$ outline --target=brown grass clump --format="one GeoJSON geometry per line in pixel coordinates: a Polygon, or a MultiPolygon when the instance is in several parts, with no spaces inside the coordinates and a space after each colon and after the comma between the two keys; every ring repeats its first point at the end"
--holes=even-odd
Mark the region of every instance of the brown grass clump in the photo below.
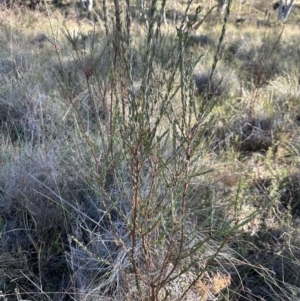
{"type": "Polygon", "coordinates": [[[198,35],[191,35],[188,40],[188,46],[200,46],[205,48],[206,47],[214,47],[216,44],[216,42],[211,36],[207,35],[202,34],[198,35]]]}
{"type": "Polygon", "coordinates": [[[256,151],[264,152],[268,150],[274,143],[273,136],[273,127],[271,118],[253,118],[250,122],[246,122],[241,128],[240,139],[240,150],[244,152],[258,152],[256,151]]]}
{"type": "Polygon", "coordinates": [[[238,79],[233,71],[229,73],[227,69],[227,72],[223,71],[216,71],[213,75],[211,79],[210,77],[211,75],[209,71],[199,72],[195,73],[194,77],[196,89],[197,94],[209,100],[216,98],[224,99],[236,96],[239,92],[239,88],[240,88],[238,79]]]}

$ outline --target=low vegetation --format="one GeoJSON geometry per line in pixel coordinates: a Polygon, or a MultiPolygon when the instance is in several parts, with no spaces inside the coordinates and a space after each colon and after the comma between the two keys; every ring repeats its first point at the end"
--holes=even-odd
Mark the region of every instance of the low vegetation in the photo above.
{"type": "Polygon", "coordinates": [[[19,4],[2,5],[0,12],[1,37],[0,58],[0,300],[27,300],[125,300],[157,301],[164,300],[300,300],[299,184],[300,118],[299,45],[296,6],[286,24],[278,22],[276,13],[268,1],[253,1],[252,7],[230,1],[224,15],[219,15],[210,3],[148,1],[146,8],[130,5],[129,1],[104,1],[97,4],[92,12],[80,12],[77,4],[57,9],[47,4],[33,9],[19,4]],[[266,7],[273,13],[265,17],[266,7]]]}

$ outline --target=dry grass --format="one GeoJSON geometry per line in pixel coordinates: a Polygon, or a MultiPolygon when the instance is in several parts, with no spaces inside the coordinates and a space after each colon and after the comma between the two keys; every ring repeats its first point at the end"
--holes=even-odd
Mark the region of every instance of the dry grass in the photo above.
{"type": "MultiPolygon", "coordinates": [[[[222,25],[211,18],[187,39],[186,64],[191,61],[190,54],[204,54],[193,70],[195,106],[208,109],[204,111],[195,153],[190,169],[200,171],[188,179],[189,186],[184,191],[184,156],[164,170],[169,154],[187,140],[182,129],[189,126],[178,122],[173,130],[182,140],[175,141],[162,135],[171,121],[181,119],[183,94],[177,93],[167,106],[172,109],[159,123],[156,134],[162,138],[154,143],[153,152],[148,150],[140,177],[141,202],[150,199],[157,208],[169,208],[163,222],[156,218],[161,212],[149,210],[145,201],[140,208],[145,225],[157,229],[150,238],[157,243],[144,258],[143,250],[148,232],[141,227],[135,230],[143,235],[136,241],[135,252],[132,260],[132,217],[133,175],[127,162],[131,162],[130,152],[124,154],[123,136],[136,134],[129,126],[127,134],[117,123],[121,110],[111,119],[109,104],[129,106],[129,101],[145,94],[154,105],[149,123],[152,127],[160,110],[160,100],[168,93],[172,94],[183,85],[179,71],[175,72],[172,87],[167,85],[176,57],[178,37],[173,18],[184,11],[185,1],[171,2],[167,10],[168,26],[163,25],[156,52],[152,60],[155,77],[149,79],[144,88],[147,26],[137,18],[131,23],[132,90],[126,92],[125,85],[131,87],[122,61],[113,71],[110,62],[115,49],[109,48],[103,21],[92,23],[78,20],[76,10],[71,8],[67,18],[58,11],[48,13],[17,7],[10,9],[2,7],[0,13],[1,37],[0,59],[0,298],[4,300],[136,300],[141,297],[148,301],[157,270],[167,279],[158,294],[160,300],[179,300],[180,296],[188,300],[299,300],[300,291],[299,274],[299,144],[299,48],[294,18],[284,28],[272,19],[272,27],[257,27],[255,20],[262,18],[266,1],[254,2],[252,19],[237,28],[235,21],[239,9],[235,2],[215,73],[210,79],[210,73],[222,25]],[[168,257],[168,243],[178,249],[180,236],[171,234],[179,223],[175,214],[183,190],[187,200],[186,245],[180,260],[174,255],[168,257]],[[142,294],[136,285],[136,270],[141,274],[142,294]],[[152,256],[158,260],[151,266],[147,260],[152,256]],[[168,265],[160,258],[172,258],[168,265]],[[192,257],[184,257],[193,247],[192,257]],[[161,164],[162,171],[155,169],[156,164],[161,164]],[[78,44],[71,43],[78,35],[78,44]],[[112,143],[112,132],[117,140],[112,143]],[[158,179],[150,185],[155,175],[158,179]],[[110,81],[116,71],[116,77],[110,81]]],[[[239,16],[247,15],[248,7],[244,4],[239,16]]],[[[209,3],[204,3],[200,18],[209,8],[209,3]]],[[[145,129],[142,143],[151,138],[145,129]]],[[[196,2],[189,11],[190,17],[195,13],[196,2]]],[[[197,118],[193,117],[190,122],[196,124],[197,118]]]]}

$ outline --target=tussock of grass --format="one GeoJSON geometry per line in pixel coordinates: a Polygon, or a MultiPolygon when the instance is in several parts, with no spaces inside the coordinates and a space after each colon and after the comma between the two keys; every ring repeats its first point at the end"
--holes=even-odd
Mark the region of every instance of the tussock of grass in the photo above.
{"type": "Polygon", "coordinates": [[[199,72],[195,73],[194,77],[197,94],[201,96],[210,100],[214,98],[224,99],[238,96],[240,92],[240,86],[239,81],[234,71],[230,72],[229,70],[216,70],[211,80],[210,79],[210,71],[199,72]]]}

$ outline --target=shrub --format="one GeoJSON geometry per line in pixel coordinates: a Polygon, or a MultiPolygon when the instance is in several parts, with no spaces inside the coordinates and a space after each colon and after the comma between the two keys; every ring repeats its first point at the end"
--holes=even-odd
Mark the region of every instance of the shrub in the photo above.
{"type": "MultiPolygon", "coordinates": [[[[115,1],[112,13],[104,4],[103,9],[106,34],[105,46],[108,54],[109,71],[102,81],[104,86],[93,84],[100,81],[98,68],[103,58],[94,54],[93,49],[89,55],[92,67],[84,72],[86,87],[90,99],[95,102],[102,89],[107,91],[105,98],[107,119],[97,121],[97,127],[87,133],[86,125],[82,114],[71,90],[67,89],[62,77],[62,96],[72,107],[87,151],[94,160],[95,170],[93,174],[98,184],[95,188],[95,192],[104,208],[100,218],[103,222],[88,226],[79,216],[79,227],[84,235],[72,238],[68,260],[72,272],[73,288],[78,294],[93,299],[100,295],[119,299],[159,300],[189,299],[197,283],[201,283],[205,270],[216,261],[228,262],[221,250],[226,250],[226,241],[239,227],[241,223],[230,220],[225,221],[221,233],[216,226],[218,221],[213,221],[213,211],[209,211],[210,218],[196,223],[198,212],[192,212],[189,202],[190,186],[193,180],[208,172],[207,168],[199,171],[197,162],[202,159],[201,140],[206,130],[205,126],[213,103],[195,101],[193,68],[200,59],[191,57],[186,58],[189,33],[185,18],[177,29],[176,36],[168,35],[168,57],[157,60],[155,55],[163,53],[166,45],[161,26],[165,1],[159,9],[156,1],[152,1],[149,11],[149,25],[145,37],[140,37],[138,54],[135,50],[131,37],[131,27],[130,8],[125,5],[123,10],[120,9],[121,2],[115,1]],[[135,78],[135,65],[137,54],[141,57],[139,69],[139,82],[135,78]],[[211,227],[211,235],[205,234],[207,227],[211,227]],[[101,161],[96,157],[98,152],[102,152],[101,161]],[[181,287],[182,279],[187,282],[181,287]]],[[[70,45],[74,45],[77,37],[65,32],[70,45]]],[[[74,66],[81,66],[81,55],[77,52],[74,66]]],[[[218,47],[211,73],[213,73],[217,63],[218,47]]],[[[218,294],[220,289],[211,290],[210,294],[218,294]]],[[[60,72],[64,72],[64,64],[60,63],[60,72]]],[[[220,41],[220,44],[224,35],[226,19],[220,41]]],[[[50,42],[55,46],[55,41],[50,38],[50,42]]],[[[58,51],[59,62],[63,62],[58,51]]],[[[203,209],[199,209],[199,217],[203,209]]]]}

